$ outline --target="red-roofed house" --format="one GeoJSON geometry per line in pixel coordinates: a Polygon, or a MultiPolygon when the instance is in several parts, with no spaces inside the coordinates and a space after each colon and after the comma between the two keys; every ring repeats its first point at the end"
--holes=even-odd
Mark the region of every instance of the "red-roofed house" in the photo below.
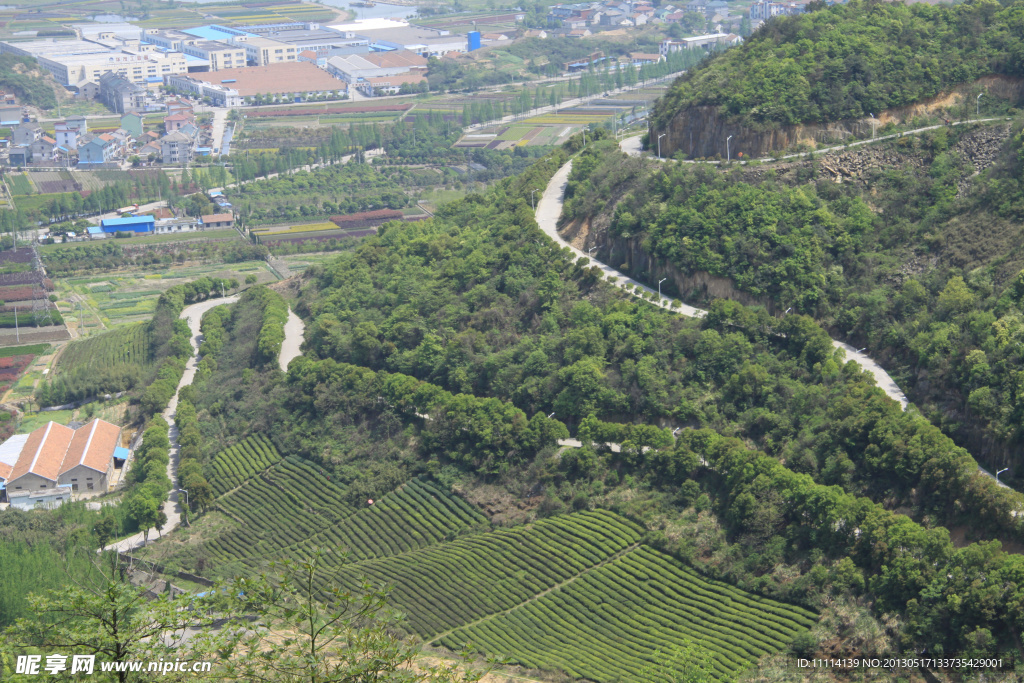
{"type": "Polygon", "coordinates": [[[203,229],[218,228],[229,228],[233,227],[234,223],[233,215],[230,213],[223,213],[221,214],[201,215],[201,222],[203,226],[203,229]]]}
{"type": "Polygon", "coordinates": [[[194,118],[190,115],[183,112],[172,114],[164,118],[165,133],[170,133],[175,131],[192,122],[194,118]]]}
{"type": "Polygon", "coordinates": [[[0,483],[5,485],[11,504],[17,506],[19,500],[41,492],[58,493],[57,489],[63,489],[68,493],[95,491],[106,493],[114,465],[114,453],[120,442],[121,428],[98,418],[76,430],[51,421],[27,435],[14,435],[0,446],[0,453],[5,456],[0,462],[0,483]]]}

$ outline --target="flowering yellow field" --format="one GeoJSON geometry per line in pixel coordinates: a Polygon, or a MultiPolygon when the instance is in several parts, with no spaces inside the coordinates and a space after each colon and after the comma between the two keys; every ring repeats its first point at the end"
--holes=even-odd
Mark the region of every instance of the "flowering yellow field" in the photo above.
{"type": "Polygon", "coordinates": [[[267,226],[254,228],[253,230],[261,234],[267,235],[276,234],[311,232],[330,230],[337,230],[338,226],[331,222],[324,222],[320,223],[287,226],[267,226]]]}

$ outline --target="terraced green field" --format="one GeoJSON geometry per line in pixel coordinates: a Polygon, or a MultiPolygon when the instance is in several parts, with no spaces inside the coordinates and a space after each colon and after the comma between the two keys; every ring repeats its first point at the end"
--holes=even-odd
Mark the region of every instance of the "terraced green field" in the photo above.
{"type": "MultiPolygon", "coordinates": [[[[469,529],[489,526],[489,520],[463,500],[444,492],[433,484],[414,478],[400,488],[360,510],[345,520],[344,524],[327,529],[301,544],[280,551],[283,556],[310,556],[315,548],[341,548],[348,552],[350,560],[359,560],[393,555],[444,542],[469,529]]],[[[335,554],[325,559],[328,567],[338,567],[340,558],[335,554]]]]}
{"type": "Polygon", "coordinates": [[[673,681],[695,662],[674,662],[671,653],[695,644],[707,655],[714,680],[729,679],[754,664],[761,655],[783,650],[795,636],[812,625],[816,615],[801,608],[749,594],[730,585],[706,579],[678,561],[647,546],[641,546],[603,566],[587,572],[565,586],[507,612],[453,632],[434,643],[457,649],[467,642],[481,652],[506,655],[522,666],[545,670],[561,670],[574,677],[598,681],[673,681]],[[665,672],[675,664],[679,669],[665,672]]]}
{"type": "Polygon", "coordinates": [[[240,528],[207,542],[205,548],[211,557],[219,561],[230,562],[251,557],[264,557],[279,548],[297,544],[338,523],[354,511],[344,502],[345,490],[332,482],[308,462],[297,458],[286,458],[261,475],[247,480],[240,486],[217,500],[217,507],[240,523],[240,528]]]}
{"type": "Polygon", "coordinates": [[[482,654],[508,657],[513,662],[532,669],[566,672],[570,677],[603,683],[680,680],[681,675],[695,666],[704,667],[711,680],[733,680],[765,655],[785,650],[794,637],[812,626],[816,616],[806,609],[764,598],[704,577],[685,564],[642,543],[643,528],[609,510],[586,511],[544,519],[522,526],[492,530],[488,519],[473,506],[428,480],[413,479],[380,499],[349,504],[346,488],[331,481],[314,464],[292,457],[282,458],[267,438],[257,435],[219,453],[208,467],[211,484],[220,496],[216,506],[238,522],[238,527],[205,542],[203,555],[227,571],[244,573],[259,570],[268,560],[305,559],[324,549],[315,582],[320,590],[331,584],[358,590],[365,580],[390,587],[390,602],[408,616],[404,628],[434,645],[459,650],[466,644],[482,654]],[[699,661],[686,661],[678,653],[699,653],[699,661]]]}
{"type": "Polygon", "coordinates": [[[258,435],[247,438],[239,444],[226,449],[214,457],[209,469],[209,479],[216,495],[222,495],[233,489],[260,472],[265,470],[282,459],[271,442],[264,437],[258,435]]]}
{"type": "Polygon", "coordinates": [[[358,587],[362,576],[394,587],[390,600],[407,612],[411,630],[427,639],[485,616],[509,609],[611,558],[640,541],[641,528],[610,511],[589,511],[539,521],[530,525],[469,536],[445,544],[386,558],[355,563],[334,574],[320,577],[323,582],[330,578],[345,586],[358,587]]]}

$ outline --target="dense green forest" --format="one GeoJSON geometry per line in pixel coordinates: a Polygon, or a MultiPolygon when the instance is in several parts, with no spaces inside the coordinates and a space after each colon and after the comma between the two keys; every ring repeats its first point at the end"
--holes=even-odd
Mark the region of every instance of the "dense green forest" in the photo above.
{"type": "Polygon", "coordinates": [[[775,17],[734,49],[728,50],[682,76],[656,105],[654,126],[663,130],[678,113],[694,106],[714,106],[730,120],[747,127],[760,128],[811,122],[829,122],[862,117],[929,98],[952,86],[992,74],[1024,77],[1024,3],[1016,2],[1003,7],[991,0],[958,4],[894,3],[877,0],[855,0],[841,4],[811,3],[810,12],[790,17],[775,17]]]}
{"type": "MultiPolygon", "coordinates": [[[[802,314],[775,319],[762,310],[720,301],[705,320],[688,320],[627,297],[541,237],[529,208],[529,190],[544,183],[567,156],[562,151],[488,191],[445,206],[432,221],[390,225],[351,252],[309,270],[298,308],[308,320],[305,354],[284,376],[275,369],[260,370],[257,337],[263,314],[252,304],[220,319],[225,331],[193,393],[208,459],[224,446],[254,434],[268,435],[282,456],[301,456],[352,494],[351,501],[382,496],[411,477],[425,475],[464,487],[486,482],[516,493],[543,491],[539,515],[608,507],[643,523],[647,542],[742,588],[827,611],[822,623],[852,614],[885,635],[874,646],[883,651],[928,647],[930,651],[991,652],[1010,645],[1020,628],[1015,617],[1022,561],[989,539],[1019,539],[1021,527],[1011,513],[1021,498],[977,474],[973,459],[914,411],[902,412],[855,364],[846,364],[817,323],[802,314]],[[556,455],[551,445],[566,428],[585,445],[556,455]],[[943,524],[969,530],[977,542],[957,550],[943,524]],[[1000,577],[991,583],[971,582],[980,573],[1000,577]],[[622,444],[620,451],[599,445],[608,441],[622,444]],[[900,617],[881,625],[884,613],[900,617]]],[[[838,637],[850,649],[863,631],[837,628],[819,639],[838,637]]],[[[817,639],[800,646],[814,653],[817,639]]]]}
{"type": "Polygon", "coordinates": [[[134,532],[136,527],[122,507],[105,507],[102,513],[87,510],[84,503],[65,505],[55,510],[39,510],[30,512],[9,510],[0,515],[0,630],[20,618],[33,616],[27,601],[29,593],[61,588],[69,583],[95,579],[99,573],[92,551],[115,537],[134,532]]]}
{"type": "MultiPolygon", "coordinates": [[[[946,130],[898,141],[884,154],[895,163],[875,164],[860,181],[838,184],[821,166],[839,163],[831,159],[775,169],[756,167],[724,173],[714,167],[680,164],[657,169],[596,144],[577,160],[570,180],[566,219],[577,220],[604,214],[609,238],[619,245],[617,255],[604,248],[598,257],[619,262],[624,243],[636,244],[658,261],[685,274],[704,272],[729,279],[736,289],[781,312],[787,309],[812,316],[832,331],[880,359],[926,415],[995,468],[1010,466],[1009,477],[1016,479],[1024,401],[1016,382],[1022,356],[1021,333],[1024,260],[1018,237],[1024,206],[1022,178],[1024,138],[1020,121],[1008,129],[946,130]],[[979,136],[998,135],[997,155],[979,175],[966,152],[979,136]]],[[[665,287],[692,302],[707,302],[703,290],[675,292],[671,279],[665,287]]],[[[650,281],[654,275],[638,263],[633,275],[650,281]]]]}

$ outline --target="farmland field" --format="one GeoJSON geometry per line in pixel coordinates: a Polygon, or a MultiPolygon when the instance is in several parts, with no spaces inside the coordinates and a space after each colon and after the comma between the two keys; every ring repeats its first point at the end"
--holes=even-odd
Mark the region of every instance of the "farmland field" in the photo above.
{"type": "Polygon", "coordinates": [[[24,173],[17,173],[8,175],[8,183],[12,195],[27,195],[32,194],[35,190],[28,178],[24,173]]]}
{"type": "Polygon", "coordinates": [[[439,642],[455,650],[467,641],[483,652],[509,655],[514,662],[530,668],[564,671],[571,676],[602,682],[621,681],[677,680],[695,663],[674,661],[669,653],[695,644],[708,655],[708,672],[716,678],[730,678],[754,664],[761,655],[784,650],[794,636],[814,624],[814,614],[804,609],[752,595],[729,585],[707,579],[676,560],[647,546],[641,546],[603,566],[587,572],[565,586],[510,611],[447,635],[439,642]],[[644,669],[657,670],[674,676],[670,679],[644,669]]]}
{"type": "Polygon", "coordinates": [[[540,593],[556,586],[628,549],[640,540],[640,528],[609,511],[591,511],[545,519],[529,525],[468,536],[439,546],[433,546],[391,557],[354,563],[337,573],[336,579],[342,586],[358,586],[358,576],[396,586],[390,599],[409,614],[409,628],[422,637],[427,638],[495,613],[512,608],[540,593]]]}
{"type": "Polygon", "coordinates": [[[308,462],[289,457],[279,462],[262,475],[245,480],[240,486],[217,499],[217,507],[241,525],[240,529],[221,535],[204,545],[203,551],[211,558],[219,562],[231,562],[254,556],[264,557],[268,550],[299,543],[330,527],[336,525],[353,512],[351,506],[344,502],[345,490],[331,481],[308,462]]]}
{"type": "MultiPolygon", "coordinates": [[[[195,240],[217,240],[240,239],[239,234],[235,229],[217,229],[188,233],[179,233],[138,236],[123,240],[118,240],[114,243],[123,246],[128,246],[157,244],[195,240]]],[[[78,248],[97,243],[90,241],[78,242],[58,243],[50,245],[43,245],[39,247],[41,253],[78,248]]]]}
{"type": "Polygon", "coordinates": [[[478,509],[428,479],[413,479],[377,500],[354,500],[344,485],[332,481],[315,465],[295,457],[284,457],[261,435],[221,451],[207,468],[218,508],[235,522],[227,528],[214,517],[199,521],[208,530],[200,546],[187,543],[162,550],[180,567],[194,561],[212,575],[260,572],[268,561],[310,557],[320,548],[323,552],[314,582],[319,591],[332,584],[358,590],[363,578],[391,587],[390,601],[407,615],[405,629],[438,647],[459,650],[466,642],[479,653],[503,657],[530,669],[556,671],[598,682],[671,680],[693,666],[702,666],[713,679],[731,678],[756,663],[761,656],[785,650],[794,637],[811,627],[817,616],[804,608],[768,599],[703,576],[680,561],[642,543],[643,528],[612,511],[596,509],[542,519],[523,526],[495,529],[478,509]],[[696,663],[665,655],[695,648],[703,655],[696,663]]]}
{"type": "MultiPolygon", "coordinates": [[[[263,261],[246,261],[229,264],[181,265],[156,266],[112,273],[99,277],[89,275],[61,278],[56,282],[62,313],[77,324],[81,334],[83,326],[93,333],[102,328],[144,321],[151,317],[160,293],[174,285],[203,277],[233,278],[241,282],[250,274],[257,275],[257,283],[269,283],[277,279],[263,261]]],[[[238,238],[237,231],[229,230],[231,234],[238,238]]]]}
{"type": "Polygon", "coordinates": [[[265,226],[261,226],[252,230],[264,235],[269,235],[310,232],[315,232],[329,230],[337,230],[338,226],[334,223],[330,222],[324,222],[320,223],[291,225],[265,226]]]}
{"type": "MultiPolygon", "coordinates": [[[[443,491],[437,486],[419,479],[413,479],[398,489],[363,507],[338,526],[330,528],[299,544],[280,551],[283,556],[310,556],[316,547],[340,548],[348,552],[353,559],[365,559],[395,555],[444,542],[448,537],[471,529],[489,527],[488,519],[464,501],[443,491]]],[[[336,555],[325,560],[326,567],[337,566],[336,555]]]]}
{"type": "Polygon", "coordinates": [[[210,466],[209,479],[216,494],[221,495],[240,485],[258,473],[263,471],[282,459],[273,446],[264,436],[253,436],[236,445],[221,451],[213,460],[210,466]]]}
{"type": "Polygon", "coordinates": [[[118,366],[136,366],[140,368],[148,366],[150,354],[150,342],[147,324],[137,323],[119,328],[103,334],[69,343],[60,356],[53,372],[54,379],[75,372],[99,372],[118,366]]]}

